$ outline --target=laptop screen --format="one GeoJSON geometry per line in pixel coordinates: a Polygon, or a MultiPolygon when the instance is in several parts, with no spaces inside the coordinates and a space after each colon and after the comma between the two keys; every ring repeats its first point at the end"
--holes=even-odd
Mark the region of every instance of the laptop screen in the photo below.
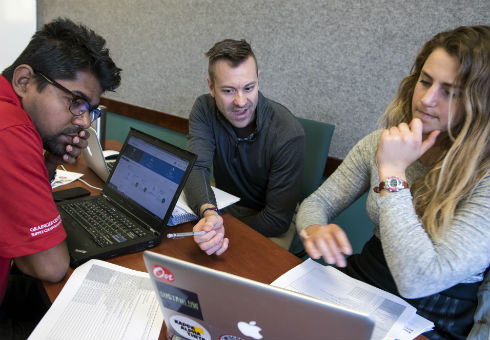
{"type": "Polygon", "coordinates": [[[185,173],[189,163],[189,161],[145,141],[133,135],[130,135],[126,146],[121,152],[118,164],[108,182],[106,186],[135,204],[141,206],[159,220],[163,220],[185,173]]]}

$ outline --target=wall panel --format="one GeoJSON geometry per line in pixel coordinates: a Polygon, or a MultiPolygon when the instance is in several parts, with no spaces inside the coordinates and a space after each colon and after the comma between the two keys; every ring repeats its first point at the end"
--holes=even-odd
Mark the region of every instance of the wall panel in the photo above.
{"type": "Polygon", "coordinates": [[[207,61],[203,54],[217,41],[226,38],[244,38],[250,41],[256,53],[261,71],[260,88],[265,95],[286,105],[297,116],[328,122],[337,125],[329,154],[334,157],[343,158],[351,147],[361,138],[375,128],[377,119],[394,96],[399,82],[409,71],[415,55],[423,42],[437,32],[461,25],[490,23],[490,0],[439,0],[417,1],[395,0],[302,0],[251,0],[247,1],[227,0],[84,0],[38,0],[38,25],[60,16],[68,17],[86,23],[105,37],[116,61],[124,69],[122,85],[116,93],[107,94],[109,98],[187,118],[196,97],[207,91],[206,78],[207,61]]]}

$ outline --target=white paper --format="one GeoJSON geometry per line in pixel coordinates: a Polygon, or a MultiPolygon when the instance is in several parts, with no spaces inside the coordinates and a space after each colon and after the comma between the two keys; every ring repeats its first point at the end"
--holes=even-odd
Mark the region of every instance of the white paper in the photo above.
{"type": "Polygon", "coordinates": [[[72,172],[64,170],[57,169],[56,171],[56,175],[55,179],[51,184],[52,188],[55,188],[72,182],[82,177],[83,175],[82,173],[72,172]]]}
{"type": "Polygon", "coordinates": [[[432,322],[424,318],[417,314],[405,325],[405,326],[402,332],[398,335],[396,339],[392,340],[410,340],[427,331],[433,329],[434,325],[432,322]]]}
{"type": "Polygon", "coordinates": [[[104,158],[110,157],[111,156],[118,155],[119,153],[118,151],[112,150],[104,150],[103,153],[104,158]]]}
{"type": "MultiPolygon", "coordinates": [[[[292,269],[275,280],[272,285],[314,297],[320,299],[367,314],[376,322],[371,339],[401,339],[409,333],[403,329],[415,317],[415,325],[410,324],[411,333],[407,338],[412,339],[428,329],[421,330],[417,334],[415,328],[422,317],[416,317],[416,309],[400,298],[370,285],[352,278],[331,266],[324,266],[310,259],[292,269]]],[[[428,324],[421,322],[424,326],[428,324]]]]}
{"type": "MultiPolygon", "coordinates": [[[[213,186],[211,186],[215,196],[217,204],[217,209],[223,209],[230,205],[236,203],[241,199],[239,197],[235,196],[213,186]]],[[[187,203],[184,191],[180,194],[176,207],[186,211],[187,213],[194,214],[194,213],[187,203]]]]}
{"type": "Polygon", "coordinates": [[[113,339],[124,340],[157,340],[164,320],[154,291],[148,273],[136,271],[99,260],[90,260],[75,270],[50,308],[28,339],[33,340],[88,340],[92,339],[97,340],[113,339]]]}

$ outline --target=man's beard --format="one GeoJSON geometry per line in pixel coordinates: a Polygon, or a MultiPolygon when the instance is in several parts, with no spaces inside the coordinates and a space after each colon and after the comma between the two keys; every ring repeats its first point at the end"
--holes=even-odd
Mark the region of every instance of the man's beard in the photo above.
{"type": "Polygon", "coordinates": [[[67,129],[55,135],[51,136],[47,136],[42,138],[43,144],[43,148],[48,152],[58,157],[62,157],[66,152],[66,147],[67,143],[64,143],[57,140],[64,135],[71,135],[75,133],[77,134],[83,129],[80,127],[73,128],[67,129]]]}

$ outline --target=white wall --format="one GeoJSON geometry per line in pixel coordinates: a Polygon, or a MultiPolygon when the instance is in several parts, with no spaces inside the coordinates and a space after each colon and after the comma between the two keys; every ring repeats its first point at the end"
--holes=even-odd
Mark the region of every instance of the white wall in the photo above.
{"type": "Polygon", "coordinates": [[[36,29],[36,0],[0,0],[0,46],[2,46],[0,56],[0,73],[7,67],[11,65],[26,46],[36,29]]]}

